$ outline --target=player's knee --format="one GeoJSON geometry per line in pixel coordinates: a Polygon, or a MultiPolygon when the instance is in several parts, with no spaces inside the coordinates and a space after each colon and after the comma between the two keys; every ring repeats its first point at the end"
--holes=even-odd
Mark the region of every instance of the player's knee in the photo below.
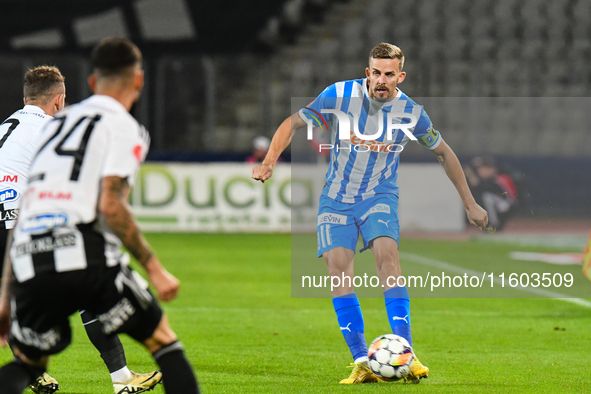
{"type": "Polygon", "coordinates": [[[353,273],[353,259],[348,254],[344,248],[335,248],[323,254],[323,256],[327,265],[328,272],[330,276],[341,276],[342,274],[349,275],[353,273]]]}
{"type": "Polygon", "coordinates": [[[153,354],[157,352],[161,349],[177,341],[177,338],[174,332],[170,331],[172,332],[166,334],[160,333],[155,332],[155,335],[147,339],[144,343],[149,352],[153,354]]]}
{"type": "Polygon", "coordinates": [[[339,277],[343,274],[347,275],[348,274],[349,274],[347,267],[343,265],[331,264],[327,264],[328,272],[329,276],[335,276],[339,277]]]}
{"type": "Polygon", "coordinates": [[[371,249],[375,257],[376,261],[378,265],[385,264],[396,264],[399,259],[396,241],[390,238],[386,237],[381,237],[374,240],[371,245],[371,249]]]}
{"type": "Polygon", "coordinates": [[[399,272],[400,269],[399,260],[397,253],[387,252],[389,251],[383,251],[383,252],[375,255],[376,267],[378,274],[382,274],[384,273],[391,274],[399,272]]]}
{"type": "Polygon", "coordinates": [[[169,345],[172,343],[177,341],[177,336],[171,328],[165,315],[164,314],[158,326],[154,332],[151,337],[144,341],[144,344],[150,353],[154,354],[155,353],[164,347],[169,345]]]}
{"type": "Polygon", "coordinates": [[[373,253],[374,251],[374,255],[376,262],[379,265],[384,265],[391,264],[398,260],[398,258],[397,253],[387,248],[374,248],[373,253]]]}

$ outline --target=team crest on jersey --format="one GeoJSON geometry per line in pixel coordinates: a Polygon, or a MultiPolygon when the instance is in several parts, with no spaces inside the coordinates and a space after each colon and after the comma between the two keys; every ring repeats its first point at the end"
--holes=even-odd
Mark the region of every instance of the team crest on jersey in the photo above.
{"type": "Polygon", "coordinates": [[[391,207],[386,204],[376,204],[376,205],[368,210],[360,219],[363,220],[369,215],[375,213],[391,213],[390,208],[391,207]]]}
{"type": "Polygon", "coordinates": [[[48,231],[57,227],[61,227],[66,225],[68,221],[68,216],[63,213],[58,213],[56,214],[51,214],[39,215],[26,219],[21,226],[21,231],[26,232],[34,233],[48,231]]]}
{"type": "Polygon", "coordinates": [[[325,213],[318,216],[317,225],[326,224],[331,224],[346,225],[347,223],[347,217],[346,215],[342,215],[329,213],[325,213]]]}
{"type": "Polygon", "coordinates": [[[2,203],[16,200],[19,196],[19,193],[14,189],[5,189],[1,191],[0,192],[0,203],[2,203]]]}

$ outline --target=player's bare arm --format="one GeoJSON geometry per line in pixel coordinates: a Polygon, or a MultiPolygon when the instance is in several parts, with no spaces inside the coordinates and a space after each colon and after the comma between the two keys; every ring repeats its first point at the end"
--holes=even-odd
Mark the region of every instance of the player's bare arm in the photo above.
{"type": "Polygon", "coordinates": [[[476,203],[470,191],[461,165],[457,157],[451,148],[442,140],[438,147],[432,150],[443,167],[447,175],[456,188],[462,200],[470,223],[482,230],[485,228],[488,222],[488,213],[476,203]]]}
{"type": "Polygon", "coordinates": [[[307,125],[300,117],[299,113],[295,113],[288,118],[285,119],[274,134],[269,150],[262,164],[253,168],[252,173],[252,178],[263,182],[272,176],[273,170],[280,155],[289,145],[293,136],[298,129],[307,125]]]}
{"type": "Polygon", "coordinates": [[[129,185],[125,179],[117,176],[108,176],[103,178],[101,193],[99,201],[99,209],[108,225],[119,238],[127,249],[146,270],[150,281],[156,289],[161,300],[168,301],[177,296],[180,282],[164,268],[151,250],[147,242],[139,230],[127,202],[129,191],[129,185]]]}

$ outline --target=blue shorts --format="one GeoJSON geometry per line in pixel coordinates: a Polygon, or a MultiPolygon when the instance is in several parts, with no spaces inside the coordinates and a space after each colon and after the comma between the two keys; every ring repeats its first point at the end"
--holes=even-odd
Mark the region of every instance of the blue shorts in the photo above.
{"type": "Polygon", "coordinates": [[[318,257],[330,250],[337,247],[344,247],[355,251],[359,235],[363,238],[363,247],[360,252],[366,250],[370,242],[376,238],[383,236],[390,237],[398,243],[400,231],[398,216],[398,197],[393,194],[379,194],[358,203],[351,204],[338,202],[327,196],[321,195],[317,223],[317,237],[318,257]]]}

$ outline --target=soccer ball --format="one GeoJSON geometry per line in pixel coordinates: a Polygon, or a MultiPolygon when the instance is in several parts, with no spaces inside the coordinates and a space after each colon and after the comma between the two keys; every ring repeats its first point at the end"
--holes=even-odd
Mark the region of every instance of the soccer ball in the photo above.
{"type": "Polygon", "coordinates": [[[394,381],[399,380],[407,376],[410,372],[410,367],[414,358],[411,346],[406,339],[397,335],[389,334],[385,334],[375,339],[371,344],[368,353],[370,367],[374,374],[384,381],[394,381]]]}

